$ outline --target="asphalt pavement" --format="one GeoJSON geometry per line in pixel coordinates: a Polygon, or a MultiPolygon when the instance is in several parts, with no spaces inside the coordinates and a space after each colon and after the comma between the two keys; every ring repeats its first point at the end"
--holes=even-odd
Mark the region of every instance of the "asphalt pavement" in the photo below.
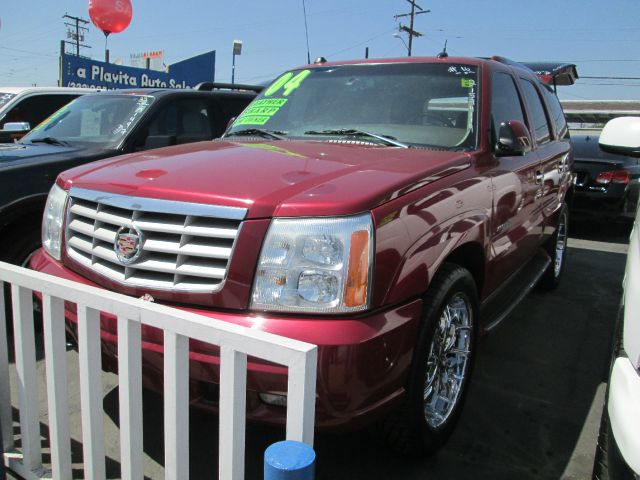
{"type": "MultiPolygon", "coordinates": [[[[342,434],[317,434],[315,441],[318,480],[349,480],[514,479],[590,479],[604,393],[613,327],[620,297],[629,229],[621,226],[576,224],[570,238],[566,268],[560,288],[550,293],[533,291],[496,330],[480,339],[474,376],[460,422],[448,443],[432,457],[408,459],[392,454],[377,442],[370,431],[342,434]]],[[[217,478],[218,425],[216,417],[192,410],[190,414],[191,479],[217,478]]],[[[144,393],[144,432],[145,474],[147,478],[163,478],[162,401],[156,394],[144,393]]],[[[108,478],[119,478],[117,376],[104,373],[103,381],[108,478]]],[[[284,430],[249,424],[247,431],[246,460],[246,479],[262,479],[262,455],[268,445],[284,438],[284,430]]],[[[80,413],[76,353],[69,350],[69,387],[74,478],[82,478],[80,413]]],[[[43,436],[47,435],[44,393],[41,393],[43,436]]],[[[39,361],[39,377],[44,391],[44,365],[39,361]]],[[[47,440],[42,438],[46,453],[47,440]]]]}

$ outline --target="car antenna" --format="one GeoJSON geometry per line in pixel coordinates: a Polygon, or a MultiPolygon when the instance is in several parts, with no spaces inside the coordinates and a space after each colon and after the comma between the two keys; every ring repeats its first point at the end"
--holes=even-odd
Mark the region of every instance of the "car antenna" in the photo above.
{"type": "Polygon", "coordinates": [[[447,58],[448,56],[448,54],[446,50],[447,48],[447,40],[445,40],[445,42],[443,50],[439,53],[437,54],[437,58],[447,58]]]}

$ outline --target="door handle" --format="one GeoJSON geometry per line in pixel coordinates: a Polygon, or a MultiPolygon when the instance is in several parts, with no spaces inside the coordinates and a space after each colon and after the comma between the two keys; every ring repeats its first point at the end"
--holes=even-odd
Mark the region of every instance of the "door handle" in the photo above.
{"type": "Polygon", "coordinates": [[[562,174],[567,170],[568,154],[565,154],[562,158],[558,164],[558,173],[562,174]]]}

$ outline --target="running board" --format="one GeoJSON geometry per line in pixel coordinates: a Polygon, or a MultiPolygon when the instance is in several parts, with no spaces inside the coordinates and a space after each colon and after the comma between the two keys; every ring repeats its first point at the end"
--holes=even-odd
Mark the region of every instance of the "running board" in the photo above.
{"type": "Polygon", "coordinates": [[[512,276],[500,289],[485,300],[481,306],[481,332],[486,333],[492,330],[506,318],[512,311],[535,286],[551,263],[550,256],[541,248],[537,255],[527,264],[512,276]]]}

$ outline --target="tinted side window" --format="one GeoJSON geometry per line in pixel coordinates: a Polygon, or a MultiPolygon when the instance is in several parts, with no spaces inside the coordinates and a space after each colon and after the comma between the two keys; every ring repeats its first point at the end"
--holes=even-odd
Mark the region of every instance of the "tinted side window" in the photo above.
{"type": "Polygon", "coordinates": [[[39,95],[27,97],[13,108],[4,119],[4,122],[28,122],[32,129],[62,107],[77,97],[79,95],[39,95]]]}
{"type": "Polygon", "coordinates": [[[229,96],[224,96],[220,95],[210,101],[210,106],[214,123],[214,137],[219,137],[223,134],[227,127],[231,118],[239,116],[239,115],[250,102],[252,99],[251,97],[229,96]]]}
{"type": "Polygon", "coordinates": [[[201,99],[190,99],[170,103],[166,105],[153,117],[148,126],[148,135],[153,136],[175,136],[175,140],[177,144],[188,143],[196,141],[209,140],[213,137],[212,129],[206,102],[201,99]]]}
{"type": "Polygon", "coordinates": [[[515,120],[525,123],[523,112],[519,96],[513,80],[511,76],[497,71],[494,75],[492,83],[492,99],[491,106],[492,120],[493,140],[494,145],[498,137],[498,132],[501,124],[508,121],[515,120]]]}
{"type": "Polygon", "coordinates": [[[543,89],[546,101],[552,120],[555,125],[558,138],[569,138],[569,133],[567,124],[562,107],[555,93],[547,89],[543,89]]]}
{"type": "Polygon", "coordinates": [[[543,143],[550,140],[551,137],[550,130],[544,108],[537,90],[533,84],[529,81],[524,79],[520,79],[520,83],[531,118],[532,124],[533,122],[534,135],[538,144],[543,143]]]}

